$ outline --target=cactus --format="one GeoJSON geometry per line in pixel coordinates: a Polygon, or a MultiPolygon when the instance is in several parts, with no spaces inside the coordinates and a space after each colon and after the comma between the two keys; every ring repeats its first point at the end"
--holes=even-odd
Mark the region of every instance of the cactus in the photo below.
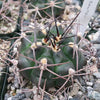
{"type": "MultiPolygon", "coordinates": [[[[39,0],[35,0],[37,1],[30,1],[29,9],[30,8],[31,9],[35,9],[34,12],[37,12],[37,8],[39,13],[40,13],[39,16],[41,17],[47,17],[49,14],[49,18],[51,16],[55,17],[54,16],[58,17],[57,16],[61,15],[62,11],[63,12],[65,4],[64,1],[60,0],[55,0],[57,1],[53,0],[41,0],[43,1],[39,0]],[[42,15],[43,16],[41,16],[41,15],[42,15]]],[[[35,15],[35,14],[34,13],[34,15],[35,15]]]]}
{"type": "MultiPolygon", "coordinates": [[[[76,57],[73,58],[73,43],[75,39],[75,37],[71,37],[71,35],[68,35],[66,36],[71,38],[65,38],[65,32],[63,32],[63,28],[60,26],[62,25],[58,26],[57,27],[56,22],[55,20],[55,25],[52,27],[51,28],[49,33],[48,31],[46,35],[41,32],[43,31],[38,31],[38,29],[36,33],[33,32],[31,35],[27,35],[26,38],[31,42],[29,42],[24,38],[21,39],[21,43],[22,43],[19,50],[20,55],[19,56],[19,60],[18,67],[22,70],[20,70],[22,75],[26,78],[28,79],[37,85],[43,86],[45,79],[47,79],[46,86],[46,88],[56,86],[54,87],[58,87],[60,86],[64,83],[66,79],[61,76],[66,75],[67,75],[70,68],[75,69],[76,69],[76,60],[79,60],[78,61],[78,65],[79,69],[83,67],[86,63],[85,57],[83,55],[79,50],[78,53],[78,59],[76,59],[76,57]],[[61,78],[57,79],[52,79],[56,77],[58,76],[61,78]],[[28,70],[23,70],[24,68],[28,70]],[[54,66],[49,66],[52,65],[54,66]],[[42,74],[42,79],[41,77],[42,74]],[[38,41],[35,41],[36,40],[38,41]]],[[[72,23],[69,25],[70,26],[72,23]]]]}

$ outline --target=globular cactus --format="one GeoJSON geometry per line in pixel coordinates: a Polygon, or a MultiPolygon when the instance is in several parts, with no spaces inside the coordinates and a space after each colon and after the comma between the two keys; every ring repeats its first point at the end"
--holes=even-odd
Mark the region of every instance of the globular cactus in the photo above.
{"type": "MultiPolygon", "coordinates": [[[[34,32],[31,34],[26,36],[26,38],[22,38],[21,41],[21,45],[19,51],[19,61],[18,66],[21,70],[21,74],[28,79],[37,85],[43,86],[45,79],[47,79],[46,84],[46,88],[51,87],[56,87],[61,86],[65,81],[67,79],[60,76],[67,75],[70,68],[77,70],[76,69],[76,64],[77,66],[76,60],[79,60],[78,61],[78,67],[79,69],[83,67],[86,63],[85,57],[83,55],[79,50],[78,53],[78,59],[76,59],[76,57],[73,58],[73,54],[74,44],[75,37],[70,37],[70,35],[65,35],[66,33],[60,25],[57,28],[56,22],[55,20],[55,25],[52,27],[51,28],[47,33],[45,36],[41,31],[37,31],[35,34],[34,32]],[[57,79],[52,79],[56,77],[61,77],[57,79]],[[22,70],[25,69],[27,70],[22,70]],[[28,38],[28,42],[27,40],[28,38]],[[71,38],[68,38],[69,37],[71,38]]],[[[77,48],[79,47],[74,47],[77,48]]]]}
{"type": "Polygon", "coordinates": [[[53,0],[33,0],[35,1],[30,1],[29,8],[30,9],[35,9],[33,11],[33,14],[35,18],[36,14],[36,13],[35,14],[34,12],[36,12],[38,13],[37,14],[40,18],[41,17],[45,17],[49,16],[47,17],[54,16],[52,17],[56,16],[56,17],[60,15],[61,15],[64,10],[65,4],[65,2],[61,0],[55,0],[57,1],[53,0]]]}

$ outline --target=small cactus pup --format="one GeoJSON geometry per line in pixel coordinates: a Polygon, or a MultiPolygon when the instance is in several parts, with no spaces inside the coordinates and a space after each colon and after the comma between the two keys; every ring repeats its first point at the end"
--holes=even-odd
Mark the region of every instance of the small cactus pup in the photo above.
{"type": "MultiPolygon", "coordinates": [[[[71,37],[73,36],[69,34],[65,35],[64,31],[63,33],[63,29],[60,24],[58,27],[55,20],[55,25],[49,29],[49,33],[48,31],[46,35],[45,35],[40,31],[36,31],[36,33],[33,32],[32,34],[28,35],[26,35],[26,37],[21,39],[21,45],[19,51],[19,61],[18,66],[20,69],[20,71],[23,76],[31,81],[37,85],[43,87],[45,79],[47,80],[46,83],[46,88],[51,87],[59,87],[65,82],[67,78],[62,77],[63,75],[67,75],[70,68],[71,69],[76,70],[77,61],[78,59],[78,69],[81,69],[86,63],[86,61],[84,55],[78,50],[78,46],[75,46],[74,47],[74,43],[73,43],[76,37],[71,37]],[[73,59],[73,49],[76,47],[77,47],[78,58],[77,60],[75,56],[73,59]],[[60,78],[55,79],[53,78],[58,77],[60,78]]],[[[75,55],[76,57],[76,54],[75,55]]]]}

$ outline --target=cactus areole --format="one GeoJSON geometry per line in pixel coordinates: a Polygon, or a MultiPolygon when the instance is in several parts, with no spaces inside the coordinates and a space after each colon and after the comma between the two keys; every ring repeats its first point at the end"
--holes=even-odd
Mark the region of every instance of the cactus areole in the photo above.
{"type": "MultiPolygon", "coordinates": [[[[39,79],[40,81],[40,76],[41,70],[43,71],[41,80],[40,85],[41,86],[45,85],[44,84],[45,79],[47,80],[46,83],[46,88],[51,87],[58,87],[62,85],[66,80],[62,78],[54,79],[56,77],[60,76],[67,75],[70,68],[74,70],[76,70],[76,57],[73,58],[73,46],[71,45],[68,46],[68,42],[70,45],[73,41],[74,42],[75,37],[66,38],[62,38],[63,28],[62,30],[61,26],[57,27],[55,26],[50,29],[50,33],[47,33],[47,35],[45,35],[40,31],[39,30],[36,34],[35,32],[36,36],[36,37],[35,37],[33,32],[31,35],[27,35],[26,37],[29,41],[28,41],[24,38],[21,39],[21,45],[19,51],[19,61],[18,66],[20,69],[29,68],[31,67],[31,69],[26,69],[28,70],[21,71],[21,73],[24,77],[28,79],[37,85],[38,85],[39,79]],[[37,39],[37,42],[34,42],[35,38],[38,38],[37,39]],[[59,30],[59,33],[58,31],[56,30],[59,30]],[[30,40],[32,42],[29,42],[30,40]],[[58,34],[56,33],[58,32],[58,34]]],[[[79,69],[83,67],[84,64],[85,66],[85,59],[82,53],[78,51],[78,67],[79,69]]]]}

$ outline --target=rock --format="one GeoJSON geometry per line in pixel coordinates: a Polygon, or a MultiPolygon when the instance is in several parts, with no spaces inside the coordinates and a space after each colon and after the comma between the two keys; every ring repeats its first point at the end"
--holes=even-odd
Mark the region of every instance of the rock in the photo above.
{"type": "Polygon", "coordinates": [[[15,88],[19,88],[19,84],[17,83],[14,84],[15,88]]]}
{"type": "Polygon", "coordinates": [[[35,85],[33,88],[33,93],[34,95],[37,94],[37,87],[35,85]]]}
{"type": "Polygon", "coordinates": [[[92,74],[94,75],[97,79],[100,79],[100,72],[96,72],[92,74]]]}
{"type": "Polygon", "coordinates": [[[82,96],[83,93],[80,91],[79,90],[78,95],[82,96]]]}
{"type": "Polygon", "coordinates": [[[81,90],[84,94],[86,91],[86,90],[85,86],[83,86],[82,85],[81,90]]]}
{"type": "Polygon", "coordinates": [[[73,86],[72,90],[68,93],[70,96],[76,96],[74,95],[78,94],[79,88],[80,90],[80,87],[76,82],[73,86]]]}
{"type": "Polygon", "coordinates": [[[9,71],[11,74],[14,70],[12,67],[9,67],[9,71]]]}
{"type": "Polygon", "coordinates": [[[6,80],[8,80],[8,83],[12,81],[13,79],[14,81],[14,77],[10,77],[6,80]]]}
{"type": "Polygon", "coordinates": [[[59,100],[57,96],[53,96],[55,97],[51,100],[59,100]]]}
{"type": "Polygon", "coordinates": [[[19,88],[19,84],[18,79],[14,79],[14,84],[15,88],[19,88]]]}
{"type": "Polygon", "coordinates": [[[59,96],[59,100],[66,100],[64,96],[60,95],[59,96]]]}
{"type": "Polygon", "coordinates": [[[7,89],[10,90],[11,89],[11,85],[13,84],[8,84],[7,89]]]}
{"type": "Polygon", "coordinates": [[[96,91],[90,91],[92,92],[88,92],[88,96],[90,99],[99,100],[100,100],[100,93],[96,91]]]}
{"type": "Polygon", "coordinates": [[[17,93],[22,93],[22,90],[20,89],[16,89],[16,93],[19,94],[17,93]]]}
{"type": "Polygon", "coordinates": [[[10,97],[6,100],[12,100],[13,97],[10,97]]]}
{"type": "Polygon", "coordinates": [[[80,100],[82,99],[78,96],[74,96],[76,97],[73,97],[73,99],[68,99],[71,100],[80,100]]]}
{"type": "Polygon", "coordinates": [[[31,100],[33,99],[27,98],[22,99],[25,100],[31,100]]]}
{"type": "Polygon", "coordinates": [[[100,92],[100,79],[98,79],[95,83],[93,87],[94,90],[98,92],[100,92]]]}
{"type": "Polygon", "coordinates": [[[51,88],[49,88],[48,92],[51,93],[57,92],[55,91],[57,90],[53,87],[51,88]]]}
{"type": "Polygon", "coordinates": [[[4,99],[4,100],[8,100],[9,97],[10,99],[10,95],[7,93],[6,92],[4,99]]]}
{"type": "Polygon", "coordinates": [[[18,94],[20,93],[16,94],[16,95],[11,97],[8,99],[6,100],[23,100],[25,98],[25,94],[21,93],[23,94],[18,94]]]}
{"type": "Polygon", "coordinates": [[[32,93],[33,92],[25,92],[25,94],[27,98],[31,97],[32,93]]]}
{"type": "Polygon", "coordinates": [[[41,96],[39,95],[34,95],[34,100],[41,100],[41,96]]]}
{"type": "Polygon", "coordinates": [[[73,100],[73,98],[74,97],[70,96],[69,95],[68,100],[73,100]]]}
{"type": "Polygon", "coordinates": [[[93,88],[89,86],[87,88],[88,93],[89,92],[93,91],[93,88]]]}
{"type": "Polygon", "coordinates": [[[50,96],[46,94],[44,94],[44,96],[43,100],[51,100],[50,96]]]}
{"type": "Polygon", "coordinates": [[[15,89],[15,87],[13,86],[11,86],[11,90],[14,91],[15,89]]]}
{"type": "Polygon", "coordinates": [[[85,83],[89,86],[93,86],[93,82],[87,82],[85,83]]]}

